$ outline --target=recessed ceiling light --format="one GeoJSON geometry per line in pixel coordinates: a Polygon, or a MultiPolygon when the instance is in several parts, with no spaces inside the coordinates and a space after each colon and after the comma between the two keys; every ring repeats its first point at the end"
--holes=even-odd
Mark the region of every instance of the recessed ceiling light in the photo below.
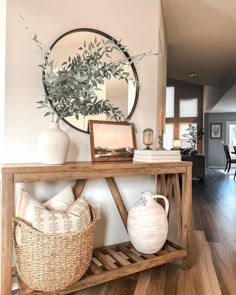
{"type": "Polygon", "coordinates": [[[192,72],[187,74],[189,77],[197,77],[199,75],[195,72],[192,72]]]}

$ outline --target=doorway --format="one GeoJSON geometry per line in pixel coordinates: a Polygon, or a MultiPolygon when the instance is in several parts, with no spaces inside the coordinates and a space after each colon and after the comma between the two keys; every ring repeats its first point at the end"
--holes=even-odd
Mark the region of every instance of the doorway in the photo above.
{"type": "Polygon", "coordinates": [[[236,121],[230,121],[226,122],[226,143],[229,147],[230,152],[233,152],[234,150],[233,146],[236,146],[236,121]]]}

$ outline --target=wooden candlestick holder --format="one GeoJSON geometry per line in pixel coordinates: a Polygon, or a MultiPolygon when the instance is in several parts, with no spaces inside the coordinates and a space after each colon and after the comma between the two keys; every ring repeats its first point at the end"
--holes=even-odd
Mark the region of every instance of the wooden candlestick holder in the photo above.
{"type": "Polygon", "coordinates": [[[163,140],[164,132],[163,129],[161,133],[158,137],[158,146],[157,150],[165,150],[163,146],[163,140]]]}

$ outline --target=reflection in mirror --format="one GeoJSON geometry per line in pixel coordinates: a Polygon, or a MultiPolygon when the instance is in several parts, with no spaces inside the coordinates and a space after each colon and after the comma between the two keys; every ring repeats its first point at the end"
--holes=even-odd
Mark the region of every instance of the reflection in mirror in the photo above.
{"type": "MultiPolygon", "coordinates": [[[[112,105],[119,108],[123,112],[125,119],[129,119],[134,111],[138,97],[138,78],[134,63],[126,65],[125,71],[129,73],[128,80],[119,80],[114,78],[105,81],[103,85],[98,85],[99,90],[95,91],[99,99],[108,99],[112,105]]],[[[91,40],[93,43],[96,37],[97,42],[111,40],[119,44],[115,39],[104,33],[93,29],[77,29],[66,33],[56,40],[51,47],[49,57],[49,62],[53,60],[54,71],[60,68],[63,63],[68,60],[69,56],[72,58],[78,54],[80,47],[84,45],[84,40],[88,44],[91,40]]],[[[65,118],[64,121],[74,128],[82,131],[88,133],[88,120],[111,120],[104,114],[93,116],[80,116],[78,121],[74,116],[65,118]]],[[[129,56],[128,53],[120,48],[120,50],[114,50],[109,57],[104,57],[104,60],[108,62],[112,62],[120,60],[124,58],[128,60],[129,56]]]]}

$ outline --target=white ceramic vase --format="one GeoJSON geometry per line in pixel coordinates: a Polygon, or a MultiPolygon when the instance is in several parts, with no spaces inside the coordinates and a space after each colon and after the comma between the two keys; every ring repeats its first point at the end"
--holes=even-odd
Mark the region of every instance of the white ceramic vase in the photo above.
{"type": "Polygon", "coordinates": [[[169,203],[166,197],[159,195],[154,195],[150,192],[144,192],[141,199],[129,210],[127,223],[127,227],[130,240],[133,245],[139,252],[147,254],[152,254],[158,252],[163,246],[167,238],[168,230],[168,221],[167,216],[169,209],[169,203]],[[165,209],[153,199],[162,198],[165,202],[165,209]]]}
{"type": "Polygon", "coordinates": [[[41,160],[42,163],[47,164],[64,164],[66,160],[67,155],[70,143],[70,140],[68,134],[66,133],[60,128],[59,123],[56,123],[52,122],[54,123],[50,123],[49,128],[41,132],[38,139],[38,148],[41,160]]]}

